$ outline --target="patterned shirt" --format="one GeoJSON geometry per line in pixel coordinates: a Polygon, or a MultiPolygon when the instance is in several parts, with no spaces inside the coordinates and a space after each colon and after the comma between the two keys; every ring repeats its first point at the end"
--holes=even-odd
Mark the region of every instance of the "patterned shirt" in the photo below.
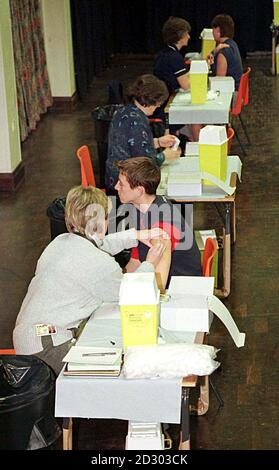
{"type": "Polygon", "coordinates": [[[119,172],[115,165],[116,161],[125,160],[129,158],[143,156],[153,158],[159,166],[164,162],[164,156],[163,152],[157,153],[154,146],[153,137],[147,116],[135,105],[129,103],[115,112],[110,126],[108,140],[108,155],[106,163],[106,188],[113,189],[117,181],[119,172]]]}

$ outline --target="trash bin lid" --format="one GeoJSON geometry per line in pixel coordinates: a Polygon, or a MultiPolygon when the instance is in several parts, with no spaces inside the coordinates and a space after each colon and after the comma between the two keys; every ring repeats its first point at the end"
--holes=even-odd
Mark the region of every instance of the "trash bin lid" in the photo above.
{"type": "Polygon", "coordinates": [[[93,110],[91,114],[94,121],[111,121],[114,114],[116,110],[124,106],[121,104],[110,104],[112,105],[99,106],[93,110]]]}
{"type": "Polygon", "coordinates": [[[52,202],[49,205],[46,212],[48,217],[51,218],[60,220],[62,219],[64,220],[65,215],[65,211],[66,197],[60,197],[58,198],[57,198],[52,202]]]}

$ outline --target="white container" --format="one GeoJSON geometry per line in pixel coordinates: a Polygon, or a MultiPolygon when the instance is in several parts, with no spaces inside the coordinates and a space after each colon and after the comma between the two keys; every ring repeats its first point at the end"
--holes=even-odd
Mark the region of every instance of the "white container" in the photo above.
{"type": "Polygon", "coordinates": [[[209,77],[209,86],[210,90],[219,92],[228,93],[233,93],[235,90],[235,82],[233,78],[234,77],[225,77],[221,76],[223,77],[209,77]]]}
{"type": "Polygon", "coordinates": [[[230,313],[223,303],[218,298],[213,295],[214,287],[214,277],[172,276],[168,291],[170,297],[168,301],[162,302],[161,307],[160,326],[164,329],[172,331],[184,331],[207,332],[209,331],[213,313],[221,320],[229,332],[237,347],[242,347],[245,343],[245,333],[241,333],[238,329],[230,313]]]}
{"type": "Polygon", "coordinates": [[[126,440],[125,450],[164,450],[164,437],[161,431],[161,423],[149,423],[133,422],[129,421],[128,428],[128,432],[126,440]]]}
{"type": "Polygon", "coordinates": [[[210,327],[210,320],[207,299],[207,295],[213,295],[214,287],[214,277],[185,277],[181,276],[179,280],[177,277],[172,277],[168,292],[170,293],[170,300],[161,304],[160,326],[165,329],[175,331],[195,331],[208,332],[210,327]]]}
{"type": "Polygon", "coordinates": [[[171,173],[168,178],[167,193],[170,196],[200,196],[202,193],[202,185],[200,173],[193,173],[190,172],[186,173],[171,173]]]}

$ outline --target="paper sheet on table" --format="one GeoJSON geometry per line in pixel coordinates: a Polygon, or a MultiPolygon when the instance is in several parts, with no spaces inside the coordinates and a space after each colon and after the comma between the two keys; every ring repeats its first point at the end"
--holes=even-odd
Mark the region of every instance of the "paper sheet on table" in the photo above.
{"type": "Polygon", "coordinates": [[[77,343],[79,346],[100,347],[113,347],[122,348],[122,339],[121,322],[120,317],[118,318],[107,320],[109,319],[95,319],[95,316],[92,316],[87,323],[77,343]]]}
{"type": "Polygon", "coordinates": [[[233,319],[230,313],[223,303],[217,297],[213,296],[208,296],[208,304],[209,308],[222,322],[226,327],[230,334],[237,347],[241,347],[244,346],[245,340],[245,333],[241,333],[238,329],[236,324],[233,319]]]}
{"type": "MultiPolygon", "coordinates": [[[[170,107],[175,106],[180,106],[191,105],[191,94],[189,90],[184,90],[178,92],[171,103],[170,107]]],[[[216,91],[210,90],[207,93],[207,100],[205,101],[210,101],[215,100],[217,99],[219,95],[216,91]]]]}

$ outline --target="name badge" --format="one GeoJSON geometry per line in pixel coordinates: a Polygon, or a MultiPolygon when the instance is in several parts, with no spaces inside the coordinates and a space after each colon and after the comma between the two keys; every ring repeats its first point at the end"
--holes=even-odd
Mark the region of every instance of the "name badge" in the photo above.
{"type": "Polygon", "coordinates": [[[56,334],[57,332],[56,326],[51,324],[37,324],[36,326],[35,324],[36,336],[44,336],[56,334]]]}

